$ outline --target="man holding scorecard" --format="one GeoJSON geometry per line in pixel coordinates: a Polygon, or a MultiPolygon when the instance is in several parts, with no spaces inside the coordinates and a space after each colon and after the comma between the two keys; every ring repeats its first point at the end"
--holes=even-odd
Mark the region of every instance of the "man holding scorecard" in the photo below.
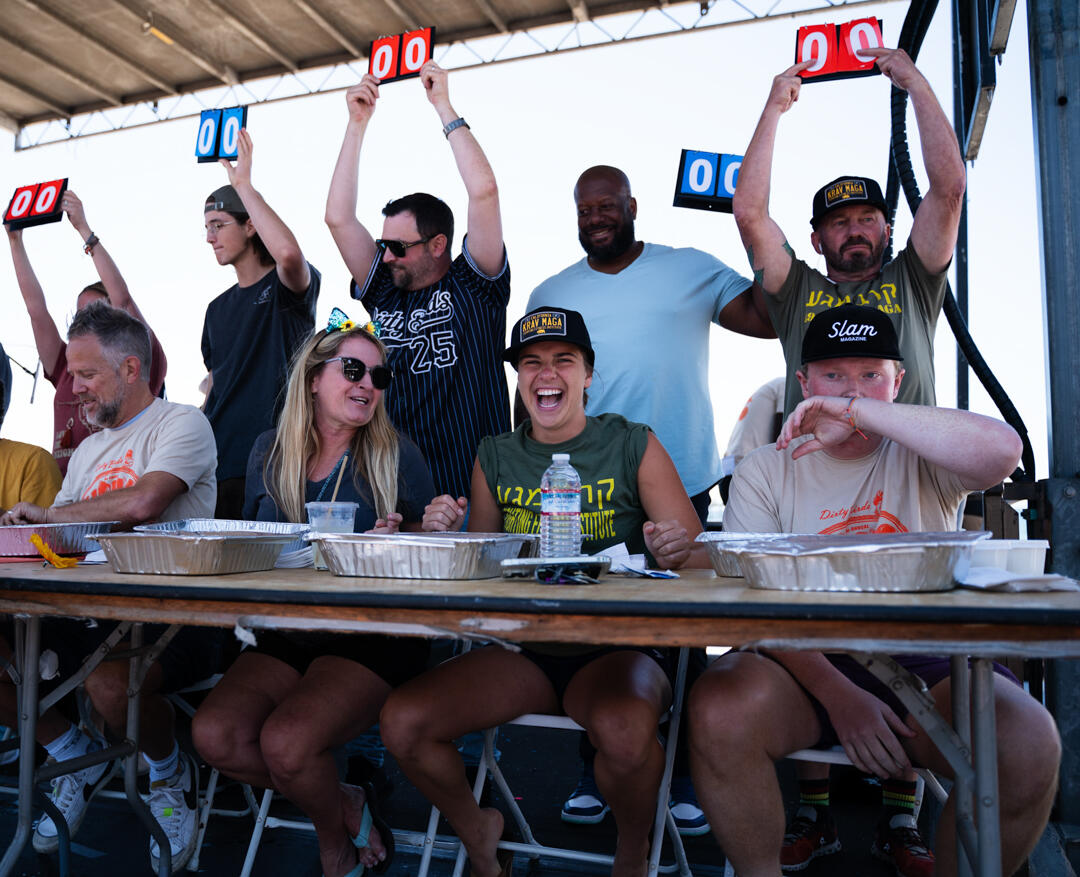
{"type": "Polygon", "coordinates": [[[785,414],[789,414],[802,398],[796,375],[802,340],[811,321],[824,310],[847,303],[873,306],[891,316],[908,370],[897,401],[918,404],[935,404],[933,349],[934,330],[946,291],[946,273],[955,247],[966,182],[965,169],[953,129],[925,77],[902,49],[862,48],[859,54],[876,58],[878,68],[895,86],[908,92],[915,113],[929,186],[914,216],[907,246],[886,264],[883,256],[891,234],[881,189],[876,181],[857,175],[842,176],[820,188],[813,198],[811,245],[825,259],[825,275],[800,260],[769,211],[770,178],[775,139],[781,116],[797,102],[803,82],[800,75],[817,62],[813,57],[792,66],[776,77],[742,164],[733,201],[734,215],[757,282],[763,287],[770,318],[783,346],[787,368],[785,414]]]}
{"type": "Polygon", "coordinates": [[[453,212],[440,198],[417,192],[389,202],[383,209],[382,239],[376,240],[356,216],[360,150],[379,97],[380,81],[369,73],[346,93],[349,119],[327,200],[326,221],[354,281],[352,295],[360,299],[381,332],[395,380],[385,395],[391,420],[420,447],[432,471],[436,492],[460,498],[462,509],[469,494],[472,465],[480,438],[510,431],[507,384],[501,358],[505,337],[505,312],[510,293],[510,275],[503,240],[498,190],[494,174],[475,136],[450,103],[446,71],[430,60],[420,68],[420,81],[438,117],[468,195],[467,234],[456,259],[451,256],[454,228],[453,212]]]}

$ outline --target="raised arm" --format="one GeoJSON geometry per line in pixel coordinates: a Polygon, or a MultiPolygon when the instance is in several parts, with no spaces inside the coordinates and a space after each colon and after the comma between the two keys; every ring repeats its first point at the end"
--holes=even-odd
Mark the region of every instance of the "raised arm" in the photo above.
{"type": "Polygon", "coordinates": [[[926,269],[933,273],[943,272],[953,258],[966,185],[966,172],[953,127],[938,101],[929,83],[902,49],[868,49],[865,54],[876,56],[879,69],[895,86],[908,92],[915,114],[929,186],[915,215],[909,240],[926,269]]]}
{"type": "Polygon", "coordinates": [[[293,233],[253,186],[251,180],[253,142],[246,129],[241,129],[238,136],[238,156],[235,164],[225,159],[220,160],[228,175],[230,183],[240,197],[255,229],[275,261],[278,277],[286,288],[299,295],[306,293],[310,284],[310,271],[301,249],[293,233]]]}
{"type": "Polygon", "coordinates": [[[813,61],[805,61],[789,68],[774,78],[766,104],[740,166],[733,204],[734,216],[751,265],[755,281],[767,293],[776,293],[788,275],[792,262],[792,251],[782,231],[769,214],[770,180],[776,133],[780,117],[798,100],[802,80],[797,74],[813,61]]]}
{"type": "Polygon", "coordinates": [[[366,73],[360,83],[349,88],[346,92],[349,121],[332,177],[325,212],[325,221],[351,275],[358,284],[364,282],[376,255],[377,248],[373,237],[357,218],[358,166],[363,138],[376,106],[379,80],[366,73]]]}
{"type": "Polygon", "coordinates": [[[51,370],[56,362],[63,343],[60,332],[47,309],[44,293],[30,263],[23,241],[21,229],[15,230],[8,228],[8,236],[16,278],[30,320],[38,354],[46,371],[51,370]]]}
{"type": "Polygon", "coordinates": [[[886,437],[911,450],[924,459],[956,474],[965,488],[972,490],[983,489],[1000,482],[1013,472],[1021,453],[1021,441],[1015,430],[1000,420],[963,410],[891,403],[868,398],[851,399],[842,397],[816,396],[803,401],[792,413],[782,429],[776,446],[783,449],[796,437],[813,434],[814,438],[802,444],[792,452],[793,458],[838,445],[852,437],[856,430],[886,437]]]}
{"type": "MultiPolygon", "coordinates": [[[[110,305],[125,311],[146,325],[146,321],[130,294],[127,284],[103,243],[99,240],[92,245],[90,253],[99,277],[106,290],[110,305]]],[[[69,221],[85,246],[91,237],[93,232],[86,218],[84,205],[75,193],[70,189],[64,192],[61,204],[69,221]]]]}
{"type": "MultiPolygon", "coordinates": [[[[469,128],[463,125],[454,129],[447,137],[468,196],[468,250],[477,267],[488,276],[497,275],[503,266],[504,250],[500,207],[496,179],[486,156],[469,128]]],[[[429,61],[421,68],[420,79],[443,127],[460,117],[449,101],[446,71],[433,61],[429,61]]]]}
{"type": "Polygon", "coordinates": [[[703,568],[710,565],[703,545],[693,542],[694,538],[701,532],[701,524],[674,465],[661,442],[650,431],[646,449],[638,468],[637,478],[639,495],[648,520],[644,526],[644,534],[647,547],[659,566],[673,569],[685,566],[703,568]]]}

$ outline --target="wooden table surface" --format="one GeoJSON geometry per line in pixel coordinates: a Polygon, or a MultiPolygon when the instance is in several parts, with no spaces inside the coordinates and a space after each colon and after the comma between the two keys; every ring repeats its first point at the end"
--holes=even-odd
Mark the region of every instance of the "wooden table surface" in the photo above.
{"type": "Polygon", "coordinates": [[[786,645],[790,647],[926,651],[961,654],[985,653],[1042,656],[1080,655],[1080,593],[991,593],[961,589],[937,593],[858,593],[769,591],[748,588],[743,579],[717,577],[710,571],[686,570],[676,581],[605,577],[599,585],[549,586],[522,579],[443,581],[338,577],[308,568],[223,576],[164,576],[115,574],[107,564],[58,570],[32,563],[0,565],[0,611],[204,625],[362,630],[429,636],[454,635],[493,637],[509,640],[655,645],[786,645]]]}

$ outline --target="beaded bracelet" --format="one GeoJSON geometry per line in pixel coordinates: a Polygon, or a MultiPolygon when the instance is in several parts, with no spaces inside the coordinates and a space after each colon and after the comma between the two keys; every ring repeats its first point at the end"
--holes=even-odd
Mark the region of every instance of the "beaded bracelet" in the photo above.
{"type": "Polygon", "coordinates": [[[868,437],[858,428],[853,407],[856,397],[851,397],[843,413],[854,432],[861,436],[864,440],[868,440],[868,437]]]}

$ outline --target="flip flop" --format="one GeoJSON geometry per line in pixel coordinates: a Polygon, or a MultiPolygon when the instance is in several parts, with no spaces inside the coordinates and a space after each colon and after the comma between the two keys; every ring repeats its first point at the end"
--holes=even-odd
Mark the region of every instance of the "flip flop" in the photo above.
{"type": "MultiPolygon", "coordinates": [[[[362,821],[360,829],[352,839],[354,845],[358,850],[368,847],[371,828],[377,828],[386,851],[385,858],[369,869],[375,874],[381,874],[389,868],[394,855],[395,845],[392,831],[381,815],[377,794],[371,781],[360,784],[365,793],[365,803],[362,815],[362,821]]],[[[353,877],[352,872],[346,877],[353,877]]]]}

